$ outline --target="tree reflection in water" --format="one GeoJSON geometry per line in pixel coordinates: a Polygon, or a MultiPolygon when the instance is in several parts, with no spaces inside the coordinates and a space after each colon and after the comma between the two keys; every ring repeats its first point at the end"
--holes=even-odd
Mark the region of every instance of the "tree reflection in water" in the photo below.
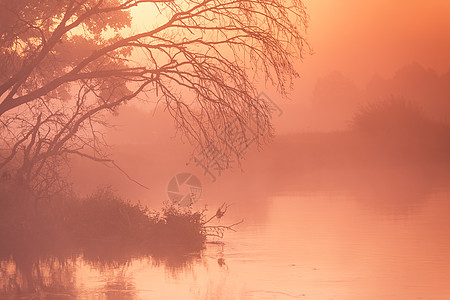
{"type": "MultiPolygon", "coordinates": [[[[81,253],[76,253],[52,256],[48,253],[39,253],[33,250],[33,245],[29,244],[27,248],[23,249],[8,257],[0,257],[0,299],[15,299],[19,297],[24,297],[34,299],[58,299],[83,297],[84,289],[78,282],[77,273],[82,265],[86,266],[99,272],[102,284],[96,288],[96,293],[101,294],[103,299],[135,299],[137,293],[132,274],[128,272],[133,260],[147,260],[155,267],[164,265],[167,271],[173,275],[189,267],[201,258],[201,253],[171,254],[169,250],[167,256],[159,255],[125,251],[119,247],[112,247],[106,244],[101,247],[97,245],[95,249],[86,249],[81,253]]],[[[100,281],[97,277],[96,282],[100,281]]]]}
{"type": "Polygon", "coordinates": [[[35,200],[28,193],[19,194],[20,189],[17,185],[0,185],[0,276],[0,298],[29,297],[33,298],[74,297],[83,292],[83,286],[79,285],[86,277],[81,273],[84,266],[99,271],[105,285],[98,291],[108,299],[121,298],[133,298],[136,293],[132,279],[126,274],[135,259],[146,259],[156,266],[163,264],[174,274],[180,269],[190,266],[194,260],[200,257],[208,231],[211,218],[207,218],[205,209],[200,212],[169,206],[163,208],[161,212],[149,210],[141,205],[125,202],[109,190],[101,190],[85,199],[57,198],[45,199],[38,205],[29,199],[35,200]]]}
{"type": "Polygon", "coordinates": [[[20,253],[8,259],[1,258],[0,267],[1,271],[0,286],[0,297],[10,299],[20,296],[39,297],[44,295],[63,296],[76,296],[75,280],[76,264],[76,259],[70,258],[63,259],[56,257],[39,257],[24,253],[20,253]]]}

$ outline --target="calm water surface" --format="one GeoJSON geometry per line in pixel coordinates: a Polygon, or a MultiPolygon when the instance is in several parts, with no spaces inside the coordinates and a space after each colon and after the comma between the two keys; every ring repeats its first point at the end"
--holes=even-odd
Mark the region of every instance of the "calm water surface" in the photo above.
{"type": "MultiPolygon", "coordinates": [[[[181,267],[145,259],[136,259],[126,264],[97,267],[77,259],[74,279],[75,293],[81,299],[312,299],[317,300],[334,299],[338,300],[367,299],[450,299],[450,191],[438,190],[422,196],[420,200],[408,204],[394,205],[384,202],[374,204],[350,193],[324,192],[305,194],[293,192],[271,196],[264,204],[265,218],[247,218],[236,233],[228,233],[222,241],[211,240],[202,254],[181,267]]],[[[238,203],[231,218],[239,217],[238,203]]]]}

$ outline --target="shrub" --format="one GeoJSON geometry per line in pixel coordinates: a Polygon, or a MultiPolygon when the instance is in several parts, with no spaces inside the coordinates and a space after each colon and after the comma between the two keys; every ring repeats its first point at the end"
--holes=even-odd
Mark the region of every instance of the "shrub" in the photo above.
{"type": "Polygon", "coordinates": [[[419,133],[428,127],[431,122],[425,118],[420,109],[416,106],[402,99],[394,99],[396,98],[383,101],[370,103],[363,107],[356,113],[351,122],[352,129],[359,132],[372,135],[401,135],[415,133],[415,134],[419,133]]]}

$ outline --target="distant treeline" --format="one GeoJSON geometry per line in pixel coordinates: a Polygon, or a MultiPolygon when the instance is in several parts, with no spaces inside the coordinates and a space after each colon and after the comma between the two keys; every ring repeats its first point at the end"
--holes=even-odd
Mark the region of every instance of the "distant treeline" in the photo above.
{"type": "Polygon", "coordinates": [[[405,99],[420,109],[427,118],[450,125],[450,70],[443,74],[439,74],[435,71],[415,63],[403,67],[396,72],[392,78],[386,78],[376,75],[362,88],[355,85],[351,79],[336,71],[318,80],[311,99],[312,109],[309,116],[313,128],[322,130],[344,129],[354,114],[368,103],[374,103],[381,102],[388,98],[405,99]]]}
{"type": "Polygon", "coordinates": [[[347,130],[322,133],[303,133],[283,135],[276,138],[274,144],[270,146],[264,163],[270,169],[274,169],[290,171],[301,170],[309,170],[325,168],[377,166],[381,164],[390,167],[411,164],[418,165],[429,164],[445,166],[450,164],[450,126],[433,120],[426,116],[418,106],[403,99],[392,98],[382,101],[374,102],[363,107],[355,114],[350,122],[347,130]]]}

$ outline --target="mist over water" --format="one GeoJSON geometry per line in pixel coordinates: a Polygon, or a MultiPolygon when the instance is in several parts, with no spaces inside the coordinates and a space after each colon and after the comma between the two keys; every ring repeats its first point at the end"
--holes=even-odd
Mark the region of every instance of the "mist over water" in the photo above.
{"type": "MultiPolygon", "coordinates": [[[[162,256],[91,249],[87,252],[60,256],[18,253],[9,258],[2,257],[0,291],[6,297],[14,297],[17,287],[26,294],[52,297],[116,299],[426,299],[445,299],[450,296],[447,279],[450,274],[450,236],[448,215],[450,211],[450,144],[448,124],[430,116],[413,101],[393,97],[367,105],[351,114],[351,122],[345,129],[278,134],[262,151],[250,146],[242,163],[212,178],[191,159],[190,145],[177,139],[168,120],[157,114],[152,118],[135,107],[120,113],[123,123],[130,127],[114,132],[112,138],[120,141],[113,150],[113,157],[138,181],[150,187],[148,191],[127,180],[119,172],[82,161],[74,164],[72,174],[79,191],[91,192],[99,184],[110,184],[128,199],[158,209],[167,199],[168,182],[177,174],[184,172],[195,174],[201,182],[201,196],[193,207],[198,210],[206,206],[212,214],[223,203],[231,204],[220,224],[230,224],[243,219],[234,232],[228,232],[223,239],[209,237],[203,250],[181,255],[162,256]],[[141,130],[136,124],[142,124],[156,130],[141,130]]],[[[336,115],[334,122],[345,115],[336,115]]]]}
{"type": "Polygon", "coordinates": [[[37,1],[0,2],[0,216],[0,299],[254,299],[371,300],[450,299],[450,60],[450,1],[410,1],[406,4],[393,1],[202,1],[37,1]]]}
{"type": "Polygon", "coordinates": [[[222,178],[217,182],[203,185],[205,196],[196,203],[196,208],[207,204],[213,209],[221,202],[234,203],[219,224],[228,224],[243,218],[244,222],[237,227],[237,232],[227,233],[224,239],[210,238],[202,252],[189,255],[167,257],[112,254],[111,250],[59,259],[55,257],[35,257],[18,253],[1,264],[2,273],[1,292],[7,297],[17,284],[24,291],[31,287],[38,290],[41,296],[53,297],[115,299],[253,299],[408,299],[433,297],[438,298],[450,296],[447,279],[450,274],[450,239],[449,227],[450,195],[449,174],[435,170],[430,173],[423,169],[379,168],[372,170],[331,168],[325,171],[304,170],[300,173],[260,170],[222,178]]]}
{"type": "Polygon", "coordinates": [[[117,126],[108,132],[112,146],[111,155],[133,178],[151,189],[145,190],[123,177],[119,171],[81,160],[73,164],[72,174],[79,191],[90,192],[100,184],[111,185],[132,201],[138,199],[145,203],[159,203],[167,198],[166,191],[167,184],[174,175],[183,172],[190,172],[197,175],[205,186],[203,198],[219,203],[217,196],[227,192],[239,194],[290,186],[297,190],[347,189],[356,190],[366,186],[380,186],[381,191],[391,189],[382,185],[410,186],[414,189],[431,189],[435,186],[445,185],[450,154],[449,105],[450,89],[449,73],[439,74],[418,64],[403,66],[392,78],[373,77],[364,88],[357,87],[352,80],[339,72],[334,72],[317,80],[315,90],[310,99],[311,106],[302,106],[303,99],[298,99],[296,107],[288,101],[274,97],[270,100],[280,109],[272,116],[276,132],[273,140],[259,148],[255,145],[250,145],[240,163],[234,162],[228,170],[214,172],[214,178],[193,159],[194,148],[175,131],[173,121],[161,110],[144,111],[137,107],[124,107],[117,118],[111,120],[117,126]],[[227,185],[240,187],[231,190],[227,185]]]}

